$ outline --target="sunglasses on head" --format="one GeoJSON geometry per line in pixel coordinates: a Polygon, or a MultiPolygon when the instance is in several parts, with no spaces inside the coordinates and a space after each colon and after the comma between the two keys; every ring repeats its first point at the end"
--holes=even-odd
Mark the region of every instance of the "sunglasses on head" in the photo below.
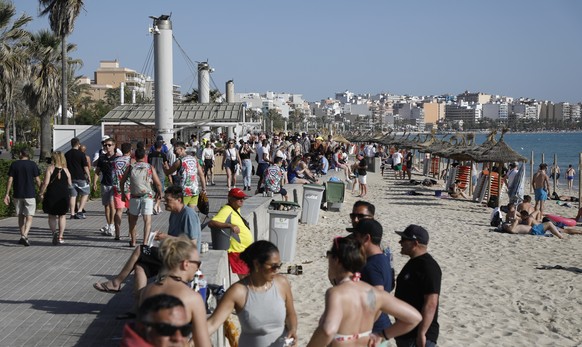
{"type": "Polygon", "coordinates": [[[157,323],[141,322],[146,326],[153,329],[158,335],[165,336],[172,336],[177,332],[175,331],[180,331],[181,335],[185,337],[189,336],[192,328],[190,323],[183,326],[175,326],[170,324],[162,323],[157,323]]]}

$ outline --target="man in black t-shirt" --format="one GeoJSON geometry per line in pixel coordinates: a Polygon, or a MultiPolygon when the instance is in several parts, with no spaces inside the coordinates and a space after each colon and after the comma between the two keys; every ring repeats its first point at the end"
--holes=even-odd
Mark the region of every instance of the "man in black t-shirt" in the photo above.
{"type": "Polygon", "coordinates": [[[36,208],[36,200],[35,183],[39,189],[41,183],[39,169],[35,162],[29,160],[29,156],[28,149],[24,148],[20,150],[20,159],[12,163],[8,172],[8,178],[6,192],[4,199],[6,205],[10,205],[10,190],[14,185],[13,200],[18,218],[19,229],[21,236],[19,243],[25,246],[30,246],[28,235],[31,227],[32,221],[36,208]]]}
{"type": "Polygon", "coordinates": [[[87,157],[80,149],[80,140],[76,137],[70,140],[72,149],[66,152],[65,156],[67,163],[67,167],[71,175],[72,185],[69,189],[70,197],[70,207],[71,219],[85,219],[84,208],[90,194],[91,180],[87,157]],[[80,196],[79,207],[79,213],[75,214],[76,200],[78,195],[80,196]]]}
{"type": "Polygon", "coordinates": [[[411,224],[403,232],[395,231],[400,237],[401,253],[411,258],[403,268],[397,278],[395,296],[416,308],[422,315],[422,320],[417,327],[408,333],[396,338],[397,347],[425,346],[430,347],[436,346],[437,340],[439,334],[438,311],[442,272],[438,264],[427,251],[429,236],[427,230],[420,226],[411,224]]]}
{"type": "Polygon", "coordinates": [[[95,175],[93,185],[94,190],[97,190],[97,182],[99,178],[99,174],[101,174],[101,193],[102,205],[104,206],[106,221],[109,226],[114,225],[114,220],[116,211],[113,198],[114,194],[113,185],[113,162],[116,156],[115,139],[109,138],[103,141],[103,149],[106,153],[100,155],[95,164],[95,175]]]}
{"type": "Polygon", "coordinates": [[[367,174],[367,167],[368,165],[364,156],[361,153],[357,155],[358,167],[358,181],[360,188],[360,195],[357,196],[359,197],[364,197],[367,193],[367,182],[366,178],[367,174]]]}

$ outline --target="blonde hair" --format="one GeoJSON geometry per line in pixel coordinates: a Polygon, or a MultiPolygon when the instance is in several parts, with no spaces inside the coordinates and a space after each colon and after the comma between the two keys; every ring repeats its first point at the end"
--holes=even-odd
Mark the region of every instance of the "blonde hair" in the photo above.
{"type": "Polygon", "coordinates": [[[163,240],[160,246],[160,253],[163,265],[166,271],[167,270],[175,269],[179,264],[185,260],[189,260],[192,251],[197,249],[195,244],[187,237],[183,235],[176,238],[167,238],[163,240]]]}
{"type": "Polygon", "coordinates": [[[51,156],[51,160],[55,167],[62,168],[67,168],[67,164],[66,159],[63,153],[59,151],[54,151],[51,156]]]}

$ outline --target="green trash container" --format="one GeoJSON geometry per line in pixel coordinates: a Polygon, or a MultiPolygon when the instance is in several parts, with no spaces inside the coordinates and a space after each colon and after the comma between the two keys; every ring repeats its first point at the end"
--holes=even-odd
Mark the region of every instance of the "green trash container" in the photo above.
{"type": "Polygon", "coordinates": [[[228,250],[230,246],[230,230],[216,229],[212,228],[214,229],[211,229],[211,233],[212,249],[217,250],[228,250]]]}
{"type": "Polygon", "coordinates": [[[319,216],[319,212],[322,201],[323,193],[325,190],[325,186],[317,184],[304,184],[303,187],[303,198],[302,207],[301,222],[305,224],[317,224],[319,216]]]}
{"type": "Polygon", "coordinates": [[[325,194],[328,212],[329,211],[340,212],[341,208],[344,201],[345,193],[345,182],[336,182],[330,181],[325,183],[326,191],[325,189],[325,194]]]}

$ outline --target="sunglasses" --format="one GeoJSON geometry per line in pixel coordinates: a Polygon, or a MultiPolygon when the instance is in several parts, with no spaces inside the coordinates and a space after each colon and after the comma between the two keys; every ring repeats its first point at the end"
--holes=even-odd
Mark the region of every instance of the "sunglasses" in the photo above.
{"type": "Polygon", "coordinates": [[[156,333],[161,336],[172,336],[177,332],[175,331],[179,331],[184,338],[190,335],[192,328],[191,324],[189,323],[183,326],[175,326],[170,324],[160,323],[156,323],[142,322],[142,324],[155,330],[156,333]]]}
{"type": "Polygon", "coordinates": [[[202,261],[194,260],[187,260],[189,263],[196,264],[198,267],[199,268],[201,267],[202,261]]]}
{"type": "Polygon", "coordinates": [[[271,271],[277,271],[284,265],[281,263],[277,264],[264,264],[269,268],[270,268],[271,271]]]}
{"type": "Polygon", "coordinates": [[[349,215],[351,219],[359,219],[372,218],[373,216],[368,214],[354,213],[350,213],[349,215]]]}

